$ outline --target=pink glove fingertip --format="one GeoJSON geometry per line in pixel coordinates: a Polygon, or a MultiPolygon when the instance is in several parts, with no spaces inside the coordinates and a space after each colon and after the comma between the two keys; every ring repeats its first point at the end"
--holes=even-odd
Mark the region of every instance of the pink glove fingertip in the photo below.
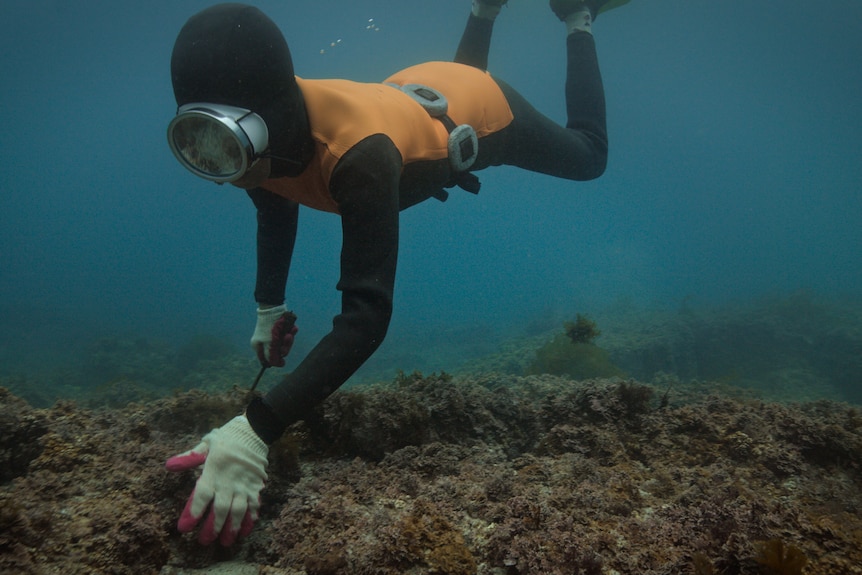
{"type": "Polygon", "coordinates": [[[175,472],[179,472],[195,468],[203,464],[208,454],[202,453],[190,452],[190,453],[178,455],[170,458],[166,461],[165,466],[168,471],[175,472]]]}
{"type": "Polygon", "coordinates": [[[198,538],[199,542],[203,545],[210,545],[219,537],[214,528],[215,522],[215,514],[212,509],[205,519],[198,538]]]}
{"type": "Polygon", "coordinates": [[[229,516],[219,536],[219,542],[221,545],[226,547],[232,545],[237,539],[239,534],[239,530],[234,530],[232,526],[232,521],[229,516]]]}
{"type": "Polygon", "coordinates": [[[178,531],[182,533],[187,533],[194,529],[200,520],[200,516],[196,517],[192,514],[191,509],[195,495],[194,489],[187,501],[178,521],[177,526],[178,531]]]}
{"type": "Polygon", "coordinates": [[[239,538],[243,538],[249,535],[253,529],[256,519],[250,510],[245,515],[241,524],[238,535],[239,538]]]}

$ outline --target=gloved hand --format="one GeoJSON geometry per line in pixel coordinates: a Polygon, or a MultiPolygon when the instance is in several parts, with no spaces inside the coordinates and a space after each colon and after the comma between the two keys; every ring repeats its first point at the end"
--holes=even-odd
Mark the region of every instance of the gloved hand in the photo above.
{"type": "Polygon", "coordinates": [[[286,364],[284,359],[288,354],[293,344],[295,335],[299,329],[294,325],[295,316],[286,310],[284,304],[270,308],[264,309],[259,308],[257,312],[258,317],[254,333],[251,339],[251,346],[255,351],[262,366],[267,367],[271,366],[282,367],[286,364]]]}
{"type": "Polygon", "coordinates": [[[183,471],[204,465],[202,473],[178,521],[178,530],[184,533],[193,530],[210,506],[210,511],[199,534],[199,542],[207,546],[218,538],[223,546],[231,545],[238,537],[244,537],[250,533],[259,514],[260,501],[259,496],[267,477],[265,469],[269,447],[252,429],[245,415],[236,417],[220,428],[212,430],[195,448],[166,460],[166,468],[170,471],[183,471]]]}

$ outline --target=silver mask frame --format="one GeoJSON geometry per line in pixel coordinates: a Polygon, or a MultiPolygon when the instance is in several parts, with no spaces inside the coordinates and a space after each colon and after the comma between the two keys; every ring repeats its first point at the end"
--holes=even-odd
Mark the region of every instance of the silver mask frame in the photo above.
{"type": "Polygon", "coordinates": [[[183,166],[199,177],[219,183],[232,182],[242,178],[267,150],[269,133],[265,122],[260,116],[246,109],[233,106],[207,103],[189,103],[178,108],[177,114],[168,126],[167,135],[169,145],[174,155],[183,166]]]}

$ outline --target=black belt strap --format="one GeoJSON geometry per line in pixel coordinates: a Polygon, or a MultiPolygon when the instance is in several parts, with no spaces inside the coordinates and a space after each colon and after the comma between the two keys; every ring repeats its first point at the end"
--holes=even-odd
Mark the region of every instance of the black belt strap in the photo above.
{"type": "MultiPolygon", "coordinates": [[[[453,174],[450,180],[446,185],[447,188],[457,186],[468,192],[475,194],[479,193],[481,187],[481,183],[478,177],[470,171],[458,172],[453,174]]],[[[446,114],[435,117],[440,120],[450,134],[457,126],[453,120],[446,114]]],[[[441,191],[433,197],[441,201],[448,199],[448,193],[444,190],[439,190],[441,191]]]]}

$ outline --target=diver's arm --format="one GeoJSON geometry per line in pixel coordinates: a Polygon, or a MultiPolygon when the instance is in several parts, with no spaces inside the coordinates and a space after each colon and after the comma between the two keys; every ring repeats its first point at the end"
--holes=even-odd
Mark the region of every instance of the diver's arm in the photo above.
{"type": "Polygon", "coordinates": [[[338,205],[342,220],[341,278],[336,288],[342,292],[342,310],[333,320],[333,328],[312,350],[300,364],[263,398],[253,400],[247,411],[252,428],[269,444],[278,438],[287,426],[306,417],[312,408],[326,398],[348,379],[375,351],[385,336],[390,321],[397,258],[399,205],[398,190],[402,158],[393,143],[386,136],[376,135],[363,140],[344,155],[333,172],[330,182],[330,190],[338,205]]]}
{"type": "Polygon", "coordinates": [[[283,304],[286,284],[296,236],[298,217],[298,204],[278,195],[260,188],[247,190],[257,209],[257,275],[255,291],[255,300],[263,307],[283,304]]]}

